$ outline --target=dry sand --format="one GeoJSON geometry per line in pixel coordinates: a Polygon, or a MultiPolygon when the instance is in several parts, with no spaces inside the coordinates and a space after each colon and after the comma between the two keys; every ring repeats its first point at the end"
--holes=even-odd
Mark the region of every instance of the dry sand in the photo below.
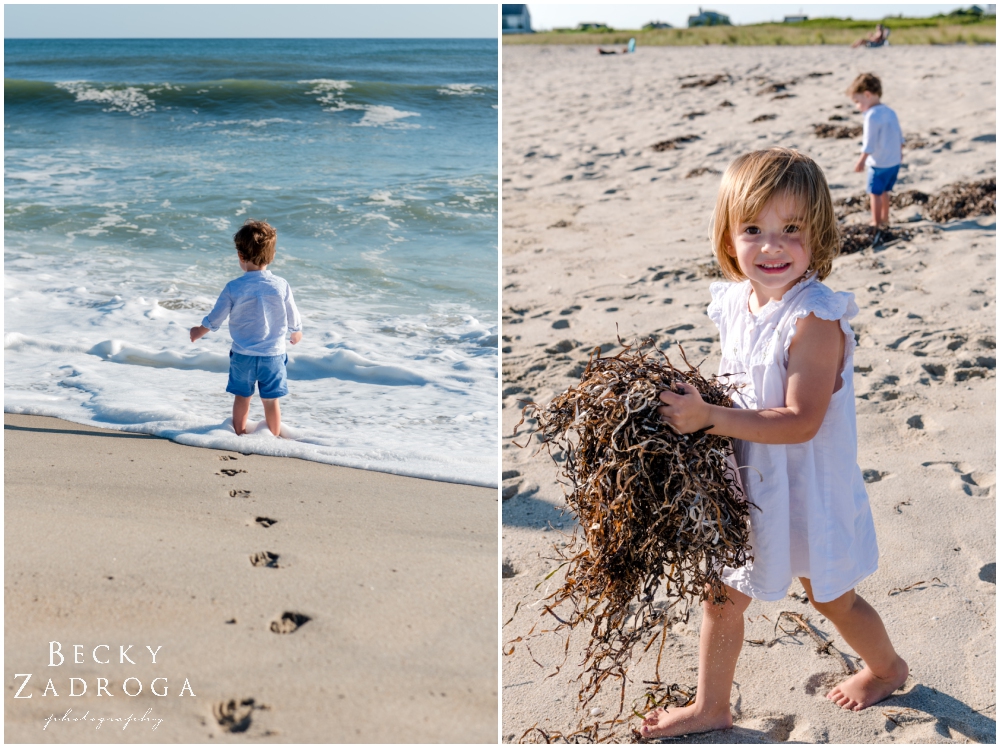
{"type": "Polygon", "coordinates": [[[5,740],[20,742],[495,742],[497,733],[497,491],[419,480],[289,459],[187,447],[161,439],[76,425],[54,419],[6,414],[5,419],[5,740]],[[286,612],[311,619],[290,633],[279,633],[282,618],[286,612]],[[277,553],[277,568],[252,564],[252,554],[277,553]],[[65,663],[49,667],[49,642],[59,642],[65,663]],[[145,715],[164,722],[92,722],[145,715]],[[18,701],[13,697],[25,680],[17,674],[32,674],[18,701]],[[98,695],[98,678],[107,678],[108,693],[98,695]],[[64,716],[69,720],[44,725],[48,715],[64,716]],[[80,645],[81,664],[75,664],[73,645],[80,645]],[[55,695],[42,693],[51,677],[55,695]],[[158,653],[154,666],[147,645],[158,653]]]}
{"type": "MultiPolygon", "coordinates": [[[[852,172],[861,138],[818,139],[813,123],[861,124],[843,91],[858,72],[876,72],[910,142],[897,188],[934,192],[950,182],[995,176],[995,47],[787,48],[642,48],[633,56],[598,57],[594,48],[516,46],[503,48],[503,468],[503,619],[521,609],[500,635],[503,643],[525,634],[539,619],[539,600],[556,586],[550,547],[572,528],[551,461],[514,446],[509,437],[519,416],[518,397],[545,401],[577,380],[592,347],[626,337],[653,335],[674,356],[679,342],[705,372],[715,372],[719,357],[718,332],[706,315],[711,255],[706,233],[721,171],[741,152],[774,145],[796,147],[818,160],[837,199],[864,191],[863,175],[852,172]],[[692,134],[698,138],[659,153],[650,148],[658,142],[692,134]],[[716,85],[683,86],[722,74],[716,85]]],[[[843,674],[844,657],[819,654],[809,635],[775,635],[774,624],[782,610],[804,613],[837,650],[852,654],[832,626],[806,603],[796,582],[783,602],[751,604],[745,638],[764,643],[744,646],[731,698],[736,727],[683,742],[995,742],[995,216],[933,224],[913,206],[892,214],[916,232],[911,240],[839,258],[827,285],[854,293],[861,310],[853,325],[860,338],[855,358],[860,466],[865,472],[881,550],[880,569],[858,587],[881,614],[912,675],[897,695],[861,713],[844,712],[822,696],[843,674]]],[[[582,632],[576,632],[563,668],[563,639],[546,635],[529,641],[536,664],[522,642],[503,662],[502,739],[516,741],[533,726],[566,733],[617,713],[618,693],[614,683],[590,706],[604,710],[600,717],[576,710],[582,632]]],[[[668,632],[660,673],[664,683],[696,684],[698,613],[668,632]]],[[[626,708],[644,694],[642,681],[653,677],[655,654],[634,666],[626,690],[626,708]]],[[[616,739],[628,740],[628,727],[619,726],[616,739]]]]}

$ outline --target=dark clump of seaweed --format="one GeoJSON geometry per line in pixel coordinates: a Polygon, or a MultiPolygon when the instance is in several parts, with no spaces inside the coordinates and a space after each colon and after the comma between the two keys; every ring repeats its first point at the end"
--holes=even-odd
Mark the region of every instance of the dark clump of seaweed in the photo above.
{"type": "Polygon", "coordinates": [[[927,216],[935,222],[943,222],[953,219],[996,213],[996,192],[995,177],[971,183],[959,182],[947,186],[931,197],[927,205],[927,216]]]}
{"type": "Polygon", "coordinates": [[[680,88],[685,89],[689,88],[702,87],[704,88],[711,87],[721,82],[733,80],[728,74],[716,74],[709,78],[705,78],[681,84],[680,88]]]}
{"type": "Polygon", "coordinates": [[[841,248],[840,254],[845,255],[859,252],[870,247],[885,245],[898,241],[906,241],[912,238],[915,233],[911,230],[899,227],[885,227],[879,228],[866,224],[854,224],[841,228],[840,233],[841,248]]]}
{"type": "Polygon", "coordinates": [[[747,502],[735,472],[730,438],[701,431],[680,435],[658,418],[659,393],[683,382],[695,386],[709,404],[731,407],[730,387],[714,376],[706,380],[684,357],[687,370],[676,369],[662,351],[646,350],[652,340],[626,344],[619,339],[623,349],[615,356],[602,356],[596,347],[578,385],[555,397],[548,405],[526,404],[518,426],[533,417],[536,438],[560,466],[568,508],[580,525],[564,547],[554,548],[567,572],[562,586],[543,601],[543,611],[559,621],[552,631],[588,626],[590,636],[582,664],[580,700],[586,706],[609,678],[621,682],[621,712],[624,708],[626,675],[635,645],[660,625],[664,636],[648,638],[647,651],[659,637],[661,654],[668,621],[688,614],[691,604],[708,598],[721,603],[727,598],[720,576],[723,567],[742,567],[750,560],[747,502]],[[667,600],[653,604],[659,590],[667,600]]]}
{"type": "Polygon", "coordinates": [[[821,123],[813,125],[815,135],[822,138],[835,138],[840,139],[853,138],[862,134],[863,128],[861,125],[848,125],[840,126],[827,123],[821,123]]]}
{"type": "Polygon", "coordinates": [[[657,142],[651,146],[652,151],[660,152],[677,149],[679,145],[685,143],[700,139],[700,136],[691,134],[657,142]]]}

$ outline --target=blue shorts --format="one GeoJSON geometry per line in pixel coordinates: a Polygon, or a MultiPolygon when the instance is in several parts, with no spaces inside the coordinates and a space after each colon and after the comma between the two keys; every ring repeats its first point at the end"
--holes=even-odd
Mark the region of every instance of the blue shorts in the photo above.
{"type": "Polygon", "coordinates": [[[900,165],[885,168],[867,167],[867,185],[866,189],[869,194],[878,195],[891,191],[895,183],[900,166],[900,165]]]}
{"type": "Polygon", "coordinates": [[[254,356],[234,353],[230,351],[230,363],[229,378],[226,391],[239,397],[251,397],[254,393],[256,384],[259,384],[259,396],[263,399],[275,399],[288,394],[286,374],[287,355],[269,356],[254,356]]]}

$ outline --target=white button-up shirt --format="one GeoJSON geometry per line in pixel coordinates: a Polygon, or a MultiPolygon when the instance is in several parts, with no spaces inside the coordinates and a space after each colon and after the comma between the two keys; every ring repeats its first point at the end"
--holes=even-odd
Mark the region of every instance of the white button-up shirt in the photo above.
{"type": "Polygon", "coordinates": [[[905,141],[895,111],[883,104],[878,104],[867,110],[864,117],[862,152],[870,154],[865,163],[868,167],[887,168],[901,164],[902,145],[905,141]]]}
{"type": "Polygon", "coordinates": [[[283,279],[265,269],[257,271],[247,271],[244,275],[229,282],[224,288],[211,312],[202,320],[202,325],[216,332],[225,319],[229,316],[229,330],[233,340],[232,351],[243,355],[266,356],[281,355],[285,353],[285,340],[287,333],[301,331],[301,320],[289,284],[283,279]]]}

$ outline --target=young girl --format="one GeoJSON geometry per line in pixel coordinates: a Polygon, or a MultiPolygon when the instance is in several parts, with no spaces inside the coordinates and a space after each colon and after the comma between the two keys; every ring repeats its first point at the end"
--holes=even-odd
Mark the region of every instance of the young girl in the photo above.
{"type": "Polygon", "coordinates": [[[708,314],[719,327],[722,347],[721,373],[733,373],[735,409],[706,404],[692,385],[681,385],[683,392],[661,392],[660,417],[682,434],[712,426],[709,432],[734,437],[738,465],[756,468],[743,471],[743,482],[751,502],[750,533],[753,561],[744,568],[723,570],[729,600],[721,605],[704,602],[697,697],[690,707],[649,712],[640,728],[645,737],[665,737],[732,727],[730,692],[744,636],[744,613],[751,600],[782,600],[793,577],[798,577],[814,607],[831,622],[864,662],[864,668],[834,688],[826,697],[845,709],[861,710],[887,697],[905,682],[909,668],[894,650],[878,613],[853,590],[857,584],[876,570],[878,554],[871,511],[858,465],[853,380],[854,336],[848,321],[859,312],[852,293],[833,292],[820,282],[830,273],[840,243],[829,188],[817,163],[793,150],[775,148],[738,157],[724,174],[713,219],[712,240],[723,274],[739,283],[712,283],[708,314]]]}

